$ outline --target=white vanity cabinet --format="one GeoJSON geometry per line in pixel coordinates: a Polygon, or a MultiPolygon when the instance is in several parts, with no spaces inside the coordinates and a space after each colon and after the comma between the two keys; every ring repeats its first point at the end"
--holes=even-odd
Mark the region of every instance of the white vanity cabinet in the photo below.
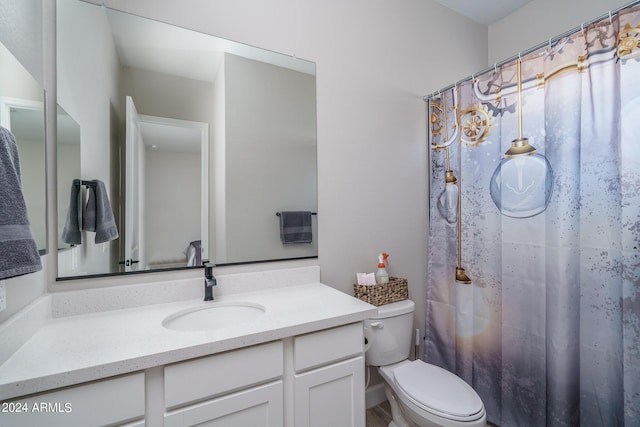
{"type": "Polygon", "coordinates": [[[365,404],[364,361],[363,350],[364,340],[362,322],[294,337],[294,427],[323,427],[328,426],[365,427],[365,404]]]}
{"type": "Polygon", "coordinates": [[[7,405],[0,414],[0,426],[69,427],[101,426],[152,427],[158,426],[171,427],[203,426],[212,427],[365,427],[364,341],[362,321],[346,325],[217,353],[170,364],[150,367],[142,371],[0,402],[7,405]]]}
{"type": "Polygon", "coordinates": [[[283,421],[283,345],[282,341],[272,342],[166,366],[164,370],[164,397],[166,410],[164,418],[164,427],[183,427],[197,425],[221,427],[237,427],[241,426],[262,427],[283,427],[283,421]]]}
{"type": "Polygon", "coordinates": [[[364,342],[362,322],[347,325],[219,354],[166,366],[164,370],[164,427],[204,425],[211,427],[325,427],[330,426],[365,427],[364,342]]]}
{"type": "Polygon", "coordinates": [[[145,375],[141,372],[93,382],[10,400],[0,403],[0,426],[59,427],[79,427],[109,425],[114,426],[140,427],[145,426],[145,375]]]}

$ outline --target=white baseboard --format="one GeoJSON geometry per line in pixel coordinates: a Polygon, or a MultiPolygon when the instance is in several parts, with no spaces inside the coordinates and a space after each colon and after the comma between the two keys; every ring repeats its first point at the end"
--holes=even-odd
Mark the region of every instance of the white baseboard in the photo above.
{"type": "Polygon", "coordinates": [[[387,400],[384,390],[384,383],[378,383],[368,387],[366,390],[366,408],[369,409],[387,400]]]}

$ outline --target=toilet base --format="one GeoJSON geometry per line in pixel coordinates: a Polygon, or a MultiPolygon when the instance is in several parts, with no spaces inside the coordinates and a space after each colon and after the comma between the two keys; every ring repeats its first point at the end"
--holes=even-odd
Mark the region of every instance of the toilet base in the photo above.
{"type": "Polygon", "coordinates": [[[384,388],[385,394],[390,405],[392,418],[392,421],[390,422],[388,427],[415,427],[415,425],[410,425],[404,417],[401,410],[400,403],[398,402],[395,394],[387,382],[385,380],[384,388]]]}

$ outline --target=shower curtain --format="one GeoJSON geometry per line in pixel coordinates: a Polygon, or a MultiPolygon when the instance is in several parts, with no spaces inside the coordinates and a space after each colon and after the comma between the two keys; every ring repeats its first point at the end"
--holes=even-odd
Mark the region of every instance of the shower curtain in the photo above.
{"type": "MultiPolygon", "coordinates": [[[[430,219],[424,360],[453,372],[471,384],[483,400],[490,421],[501,426],[640,426],[640,7],[630,7],[522,57],[522,127],[524,136],[548,161],[552,171],[551,196],[543,212],[522,219],[504,214],[490,196],[490,181],[505,152],[518,134],[517,61],[505,64],[432,97],[429,103],[431,160],[430,219]],[[448,158],[461,194],[461,217],[446,219],[445,178],[448,158]],[[461,226],[461,263],[472,283],[456,284],[458,220],[461,226]]],[[[527,186],[517,182],[503,182],[501,188],[527,186]]]]}

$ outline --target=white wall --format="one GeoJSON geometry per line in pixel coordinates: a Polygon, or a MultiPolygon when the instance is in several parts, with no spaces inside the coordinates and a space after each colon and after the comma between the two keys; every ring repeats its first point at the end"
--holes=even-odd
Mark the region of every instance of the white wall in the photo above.
{"type": "Polygon", "coordinates": [[[185,251],[190,241],[200,240],[201,232],[200,222],[201,212],[201,161],[199,153],[187,153],[146,149],[146,157],[145,199],[146,207],[145,223],[146,231],[145,241],[147,264],[152,265],[179,263],[186,265],[185,251]],[[159,234],[154,230],[163,230],[159,234]]]}
{"type": "Polygon", "coordinates": [[[611,10],[628,4],[631,0],[532,0],[523,7],[489,27],[489,51],[488,60],[489,64],[500,62],[516,55],[520,52],[535,46],[574,28],[578,27],[585,22],[606,14],[611,10]]]}

